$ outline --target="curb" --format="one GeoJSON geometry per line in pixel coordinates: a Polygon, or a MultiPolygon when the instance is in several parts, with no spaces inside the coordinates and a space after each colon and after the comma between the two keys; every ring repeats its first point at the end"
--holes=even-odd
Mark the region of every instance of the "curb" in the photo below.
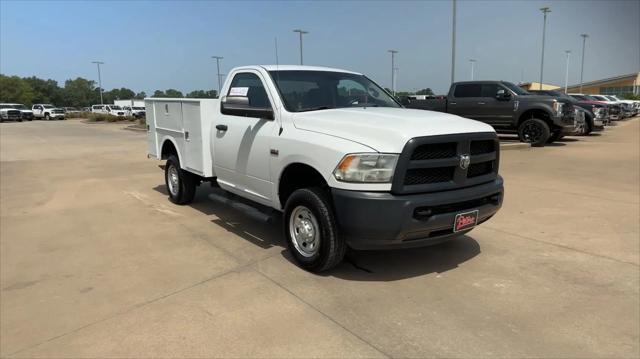
{"type": "Polygon", "coordinates": [[[136,127],[136,125],[131,125],[123,128],[123,130],[127,130],[137,132],[147,132],[146,128],[145,128],[136,127]]]}

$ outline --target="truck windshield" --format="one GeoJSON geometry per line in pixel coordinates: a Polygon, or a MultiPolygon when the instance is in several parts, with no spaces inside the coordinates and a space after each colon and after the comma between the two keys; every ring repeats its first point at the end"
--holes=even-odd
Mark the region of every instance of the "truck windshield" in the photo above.
{"type": "Polygon", "coordinates": [[[523,96],[526,95],[530,95],[530,93],[512,83],[508,82],[502,82],[502,84],[512,91],[517,95],[523,96]]]}
{"type": "Polygon", "coordinates": [[[122,110],[122,108],[120,106],[112,105],[110,106],[111,110],[122,110]]]}
{"type": "Polygon", "coordinates": [[[300,112],[329,109],[356,107],[389,107],[400,108],[399,103],[386,93],[383,89],[363,75],[348,73],[325,71],[287,70],[280,71],[270,71],[270,75],[277,87],[287,110],[291,112],[300,112]]]}

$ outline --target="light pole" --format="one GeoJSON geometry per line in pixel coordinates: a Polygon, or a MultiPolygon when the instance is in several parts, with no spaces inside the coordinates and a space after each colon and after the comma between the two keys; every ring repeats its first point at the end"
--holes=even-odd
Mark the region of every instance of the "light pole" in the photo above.
{"type": "Polygon", "coordinates": [[[223,57],[219,56],[211,56],[213,57],[211,58],[216,60],[217,70],[218,89],[218,98],[220,98],[221,86],[221,79],[220,68],[219,63],[222,58],[223,60],[223,57]]]}
{"type": "Polygon", "coordinates": [[[455,73],[455,52],[456,30],[456,0],[452,0],[452,48],[451,69],[451,83],[455,82],[454,81],[455,73]]]}
{"type": "Polygon", "coordinates": [[[478,61],[474,59],[469,59],[469,61],[471,65],[471,79],[473,82],[474,78],[474,69],[475,63],[478,61]]]}
{"type": "Polygon", "coordinates": [[[391,53],[391,81],[392,93],[394,97],[395,95],[395,54],[399,52],[396,50],[388,50],[389,53],[391,53]]]}
{"type": "Polygon", "coordinates": [[[544,56],[545,44],[546,24],[547,18],[547,14],[551,11],[549,7],[542,7],[544,8],[540,8],[544,16],[543,28],[542,41],[542,48],[541,61],[540,80],[539,89],[542,90],[543,76],[544,56]]]}
{"type": "Polygon", "coordinates": [[[582,53],[581,67],[580,82],[580,87],[579,92],[582,93],[583,81],[584,60],[585,54],[585,50],[586,38],[588,38],[588,34],[581,34],[580,36],[583,38],[582,53]]]}
{"type": "Polygon", "coordinates": [[[100,65],[104,64],[104,62],[98,61],[92,61],[93,64],[94,62],[97,66],[98,76],[99,80],[100,96],[101,105],[104,104],[103,101],[103,89],[101,83],[101,78],[100,65]]]}
{"type": "Polygon", "coordinates": [[[295,32],[299,33],[300,54],[300,65],[303,65],[303,34],[307,34],[310,32],[300,29],[296,29],[292,31],[295,32]]]}
{"type": "Polygon", "coordinates": [[[569,65],[569,60],[571,52],[570,50],[565,50],[566,56],[566,62],[565,81],[565,93],[567,93],[568,83],[569,65]]]}

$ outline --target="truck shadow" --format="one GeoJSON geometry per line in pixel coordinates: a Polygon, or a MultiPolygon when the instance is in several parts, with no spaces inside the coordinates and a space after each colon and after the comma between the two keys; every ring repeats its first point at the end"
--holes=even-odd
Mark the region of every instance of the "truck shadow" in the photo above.
{"type": "MultiPolygon", "coordinates": [[[[434,246],[411,249],[376,251],[362,251],[348,250],[344,260],[339,266],[320,275],[355,281],[393,281],[436,273],[442,273],[456,268],[461,264],[473,258],[481,253],[480,244],[471,236],[465,235],[434,246]]],[[[270,213],[269,221],[262,217],[249,215],[244,211],[235,208],[226,203],[211,199],[209,195],[222,196],[229,196],[235,200],[248,202],[237,196],[230,195],[218,188],[212,188],[205,185],[198,188],[194,202],[189,206],[207,215],[213,215],[217,217],[212,222],[252,244],[264,249],[275,247],[282,248],[281,255],[294,266],[296,265],[291,255],[287,249],[281,223],[282,217],[279,212],[270,213]]],[[[153,189],[167,196],[166,185],[159,185],[153,189]]]]}

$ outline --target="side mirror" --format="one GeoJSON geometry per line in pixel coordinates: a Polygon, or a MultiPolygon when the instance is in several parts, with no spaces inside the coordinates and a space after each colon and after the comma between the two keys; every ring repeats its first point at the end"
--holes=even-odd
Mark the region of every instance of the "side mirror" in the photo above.
{"type": "Polygon", "coordinates": [[[269,120],[274,120],[274,115],[272,107],[252,107],[250,106],[248,97],[242,96],[226,96],[221,99],[221,113],[228,115],[248,117],[252,117],[269,120]]]}
{"type": "Polygon", "coordinates": [[[507,91],[503,89],[499,89],[496,94],[496,99],[502,101],[507,101],[511,98],[511,94],[507,91]]]}

